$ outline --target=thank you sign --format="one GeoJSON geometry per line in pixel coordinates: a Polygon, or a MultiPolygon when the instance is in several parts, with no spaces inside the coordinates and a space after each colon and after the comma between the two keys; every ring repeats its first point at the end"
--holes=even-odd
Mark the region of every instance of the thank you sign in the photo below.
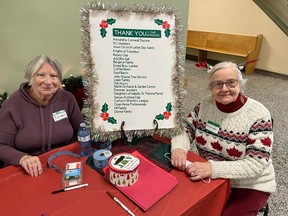
{"type": "Polygon", "coordinates": [[[124,121],[126,130],[130,131],[139,130],[151,130],[155,129],[155,119],[159,129],[174,128],[177,123],[175,120],[175,116],[177,109],[178,92],[174,89],[178,87],[177,74],[177,47],[175,20],[175,14],[156,11],[133,11],[126,8],[122,11],[117,10],[95,9],[87,9],[87,21],[89,25],[86,36],[89,46],[84,49],[88,54],[87,58],[90,63],[91,67],[86,68],[86,77],[89,83],[88,90],[90,93],[88,103],[88,109],[94,109],[90,113],[90,119],[94,128],[102,132],[111,132],[119,131],[124,121]]]}

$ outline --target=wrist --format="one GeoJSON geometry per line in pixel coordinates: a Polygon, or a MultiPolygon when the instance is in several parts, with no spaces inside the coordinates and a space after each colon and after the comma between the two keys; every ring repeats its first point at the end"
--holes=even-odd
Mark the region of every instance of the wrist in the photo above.
{"type": "Polygon", "coordinates": [[[19,165],[22,165],[22,162],[26,159],[30,157],[30,155],[25,155],[21,157],[19,161],[19,165]]]}

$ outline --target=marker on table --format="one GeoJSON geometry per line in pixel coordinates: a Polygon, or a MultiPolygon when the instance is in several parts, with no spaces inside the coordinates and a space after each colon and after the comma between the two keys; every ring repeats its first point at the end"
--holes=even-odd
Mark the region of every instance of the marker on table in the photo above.
{"type": "Polygon", "coordinates": [[[127,212],[132,216],[135,216],[131,210],[130,210],[118,199],[109,191],[105,192],[117,203],[127,212]]]}
{"type": "Polygon", "coordinates": [[[86,184],[82,184],[78,185],[65,188],[58,190],[52,192],[52,194],[55,194],[61,192],[65,192],[70,190],[79,189],[77,188],[87,187],[88,185],[88,183],[84,183],[86,184]]]}

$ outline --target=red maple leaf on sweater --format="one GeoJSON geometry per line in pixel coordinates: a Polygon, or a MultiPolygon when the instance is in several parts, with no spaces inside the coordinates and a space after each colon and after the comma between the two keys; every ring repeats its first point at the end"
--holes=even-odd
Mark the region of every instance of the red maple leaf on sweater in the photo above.
{"type": "Polygon", "coordinates": [[[192,121],[193,125],[196,125],[197,123],[198,122],[194,120],[192,121]]]}
{"type": "Polygon", "coordinates": [[[205,145],[207,141],[201,136],[200,136],[196,137],[197,144],[198,143],[202,145],[205,145]]]}
{"type": "Polygon", "coordinates": [[[247,143],[247,145],[254,144],[255,142],[255,140],[253,139],[248,138],[247,143]]]}
{"type": "Polygon", "coordinates": [[[265,146],[270,147],[272,143],[272,141],[269,137],[265,137],[267,138],[261,139],[262,144],[265,146]]]}
{"type": "Polygon", "coordinates": [[[228,149],[226,150],[229,155],[230,156],[239,158],[239,157],[244,153],[238,150],[234,147],[230,149],[228,149]]]}
{"type": "Polygon", "coordinates": [[[218,142],[212,142],[211,145],[214,149],[221,151],[223,148],[218,142]]]}

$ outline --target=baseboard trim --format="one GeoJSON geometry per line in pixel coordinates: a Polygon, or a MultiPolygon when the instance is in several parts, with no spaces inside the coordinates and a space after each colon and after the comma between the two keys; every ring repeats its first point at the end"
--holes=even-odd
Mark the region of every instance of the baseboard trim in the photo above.
{"type": "Polygon", "coordinates": [[[198,62],[198,57],[193,55],[186,54],[186,59],[191,60],[197,62],[198,62]]]}
{"type": "Polygon", "coordinates": [[[281,79],[288,80],[288,75],[278,73],[264,70],[255,68],[255,73],[264,75],[272,77],[281,79]]]}
{"type": "MultiPolygon", "coordinates": [[[[282,79],[288,80],[288,75],[278,73],[270,71],[263,70],[261,69],[255,68],[255,73],[256,73],[272,77],[282,79]]],[[[189,60],[193,61],[198,62],[198,57],[194,55],[186,54],[186,59],[189,60]]],[[[209,64],[214,65],[220,62],[220,61],[215,60],[211,59],[207,59],[206,62],[209,64]]]]}

